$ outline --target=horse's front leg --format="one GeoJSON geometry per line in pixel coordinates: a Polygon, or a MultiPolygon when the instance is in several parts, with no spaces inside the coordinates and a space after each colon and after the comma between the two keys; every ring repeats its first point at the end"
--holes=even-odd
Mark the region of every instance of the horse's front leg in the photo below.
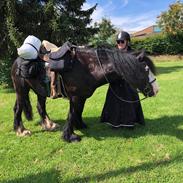
{"type": "Polygon", "coordinates": [[[79,141],[82,139],[77,135],[74,132],[74,127],[81,128],[86,128],[86,124],[82,121],[82,115],[83,109],[86,99],[80,98],[76,96],[72,97],[71,96],[70,103],[70,107],[67,122],[65,126],[64,127],[63,136],[64,140],[69,141],[67,142],[79,141]]]}
{"type": "Polygon", "coordinates": [[[84,122],[82,118],[82,114],[84,106],[86,99],[82,98],[76,98],[76,96],[73,103],[74,107],[74,111],[72,115],[72,118],[74,126],[76,129],[83,129],[87,128],[87,126],[84,122]]]}
{"type": "Polygon", "coordinates": [[[37,95],[37,108],[39,113],[41,117],[41,125],[43,129],[49,131],[53,131],[57,129],[58,127],[59,129],[59,125],[50,120],[50,119],[46,111],[46,97],[40,96],[42,95],[37,95]]]}

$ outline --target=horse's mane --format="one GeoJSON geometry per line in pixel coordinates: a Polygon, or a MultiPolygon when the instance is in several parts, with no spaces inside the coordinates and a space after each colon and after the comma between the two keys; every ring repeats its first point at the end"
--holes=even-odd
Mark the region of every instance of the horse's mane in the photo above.
{"type": "MultiPolygon", "coordinates": [[[[115,48],[109,48],[111,49],[105,48],[98,48],[98,52],[100,55],[100,57],[107,57],[104,59],[106,59],[112,55],[112,56],[114,59],[114,61],[117,65],[121,63],[121,61],[130,62],[135,60],[133,59],[137,60],[132,56],[139,57],[139,56],[142,58],[139,58],[141,62],[145,62],[148,66],[150,69],[152,73],[156,75],[156,68],[153,62],[146,54],[144,50],[134,50],[127,53],[129,53],[133,56],[128,55],[130,54],[126,54],[123,52],[122,51],[123,55],[122,57],[121,52],[119,49],[115,48]],[[119,56],[119,54],[122,60],[118,59],[119,56]]],[[[130,64],[132,64],[131,62],[130,64]]]]}
{"type": "Polygon", "coordinates": [[[141,52],[144,52],[143,58],[142,59],[149,67],[152,72],[152,73],[156,75],[157,71],[156,73],[156,68],[153,62],[150,58],[150,57],[146,55],[145,50],[137,50],[133,51],[130,53],[136,56],[137,56],[143,53],[141,52]]]}
{"type": "Polygon", "coordinates": [[[115,68],[115,69],[118,74],[123,73],[125,74],[127,72],[129,73],[134,72],[134,71],[139,64],[138,60],[137,59],[134,55],[127,53],[122,52],[118,49],[115,48],[111,49],[104,49],[102,48],[97,50],[98,54],[100,60],[108,60],[112,62],[114,64],[115,68]]]}
{"type": "Polygon", "coordinates": [[[127,81],[133,86],[136,86],[137,82],[137,79],[143,75],[145,71],[145,64],[144,66],[143,62],[139,62],[136,56],[130,53],[126,53],[116,48],[112,48],[114,49],[99,49],[97,50],[99,59],[105,64],[105,60],[111,61],[113,63],[114,67],[116,73],[127,81]]]}
{"type": "Polygon", "coordinates": [[[77,50],[80,52],[87,53],[85,54],[91,53],[91,54],[97,51],[99,59],[103,61],[103,64],[105,64],[105,62],[111,61],[114,65],[117,73],[125,72],[126,71],[122,71],[122,62],[123,64],[123,69],[124,67],[127,71],[128,72],[136,70],[137,65],[139,65],[140,64],[138,58],[139,54],[142,58],[140,58],[141,62],[145,62],[149,67],[153,74],[156,74],[156,70],[155,66],[153,62],[149,57],[144,54],[141,54],[145,52],[141,51],[132,51],[128,53],[123,52],[120,50],[116,48],[98,47],[97,49],[93,48],[83,47],[77,47],[77,50]]]}

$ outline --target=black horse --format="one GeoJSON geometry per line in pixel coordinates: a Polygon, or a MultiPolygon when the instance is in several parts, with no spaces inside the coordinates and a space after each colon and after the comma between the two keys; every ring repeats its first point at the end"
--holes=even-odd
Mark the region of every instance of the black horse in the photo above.
{"type": "MultiPolygon", "coordinates": [[[[85,102],[94,92],[96,88],[120,78],[124,79],[136,89],[140,90],[144,95],[150,97],[155,95],[159,90],[155,87],[156,83],[153,73],[155,71],[155,67],[150,59],[142,54],[136,53],[132,54],[124,53],[116,49],[101,49],[97,50],[92,48],[77,48],[73,51],[68,51],[65,55],[67,59],[72,59],[73,62],[71,70],[67,72],[57,69],[63,80],[66,93],[70,103],[70,107],[66,125],[64,126],[63,135],[64,140],[69,142],[76,141],[81,141],[80,136],[74,133],[74,127],[78,129],[86,128],[87,127],[82,118],[82,114],[85,102]]],[[[42,127],[47,130],[53,130],[59,126],[51,121],[46,111],[46,103],[45,105],[47,94],[45,88],[42,83],[42,78],[44,75],[45,69],[42,70],[36,78],[21,78],[17,73],[18,62],[20,62],[22,58],[18,57],[13,64],[11,74],[16,94],[16,100],[14,108],[14,129],[18,135],[22,136],[31,134],[31,132],[24,127],[21,116],[23,110],[24,111],[27,119],[32,120],[32,110],[28,95],[31,88],[37,95],[37,108],[42,120],[42,127]]]]}

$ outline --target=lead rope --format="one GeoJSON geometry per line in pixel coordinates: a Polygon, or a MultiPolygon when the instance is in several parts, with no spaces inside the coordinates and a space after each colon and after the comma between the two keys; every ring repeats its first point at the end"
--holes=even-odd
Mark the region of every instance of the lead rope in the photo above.
{"type": "Polygon", "coordinates": [[[99,58],[98,55],[97,50],[95,50],[97,59],[102,71],[103,71],[103,74],[106,80],[109,84],[109,86],[114,96],[118,99],[123,102],[130,103],[136,103],[146,99],[148,97],[145,97],[141,99],[132,101],[126,100],[116,94],[116,93],[111,86],[109,81],[106,75],[104,68],[103,68],[99,58]]]}

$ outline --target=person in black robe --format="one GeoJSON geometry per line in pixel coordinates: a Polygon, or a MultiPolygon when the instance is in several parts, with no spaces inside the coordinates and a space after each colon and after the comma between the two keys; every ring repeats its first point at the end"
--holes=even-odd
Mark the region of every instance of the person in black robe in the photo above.
{"type": "MultiPolygon", "coordinates": [[[[142,125],[145,125],[144,117],[140,101],[138,102],[132,103],[128,103],[120,100],[119,97],[125,100],[130,101],[134,101],[139,100],[138,92],[131,88],[131,87],[125,80],[121,79],[112,83],[110,83],[107,93],[105,103],[102,112],[100,121],[108,124],[114,127],[127,127],[132,128],[134,127],[136,123],[138,123],[142,125]]],[[[123,31],[117,35],[116,43],[117,41],[117,46],[120,50],[124,52],[128,52],[132,51],[131,47],[130,46],[130,36],[127,32],[123,31]]]]}

